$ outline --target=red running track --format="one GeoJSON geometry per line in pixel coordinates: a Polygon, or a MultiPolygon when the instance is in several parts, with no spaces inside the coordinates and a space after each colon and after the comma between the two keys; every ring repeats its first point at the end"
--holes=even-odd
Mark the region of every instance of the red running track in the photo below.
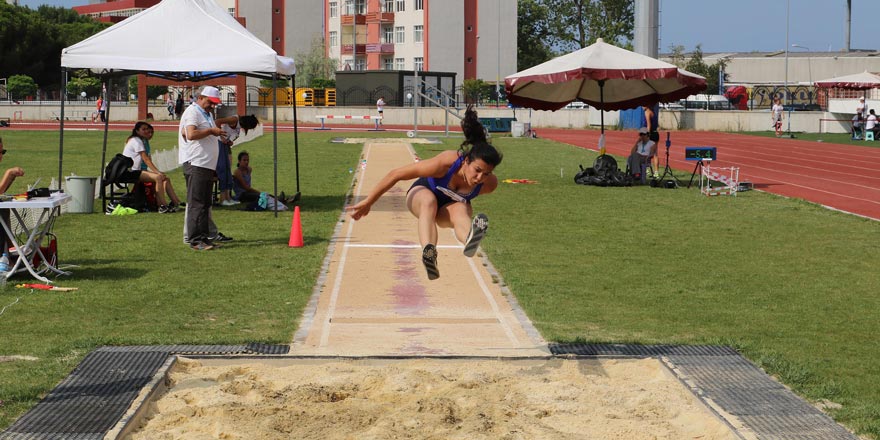
{"type": "MultiPolygon", "coordinates": [[[[713,167],[739,167],[740,181],[751,181],[756,189],[783,196],[803,199],[845,212],[880,220],[880,148],[866,147],[827,143],[714,132],[671,131],[670,168],[693,173],[695,162],[684,160],[685,146],[713,146],[717,148],[717,161],[711,162],[713,167]]],[[[554,129],[537,129],[541,137],[592,150],[598,150],[599,131],[554,129]]],[[[608,153],[626,157],[637,139],[635,131],[606,131],[606,149],[608,153]]],[[[665,131],[658,145],[662,166],[665,159],[665,131]]]]}
{"type": "MultiPolygon", "coordinates": [[[[880,148],[846,145],[715,132],[671,131],[670,165],[674,170],[692,173],[696,163],[684,160],[684,149],[688,146],[713,146],[717,148],[718,160],[711,164],[717,167],[740,167],[740,181],[751,181],[756,189],[788,197],[799,198],[845,212],[880,220],[880,148]]],[[[537,129],[540,137],[566,143],[590,150],[598,150],[599,130],[537,129]]],[[[637,137],[634,131],[616,131],[606,131],[606,148],[609,153],[626,157],[637,137]]],[[[40,121],[36,122],[19,122],[3,130],[58,130],[58,121],[40,121]]],[[[65,128],[72,130],[103,130],[103,124],[65,122],[65,128]]],[[[334,125],[329,127],[353,131],[365,131],[373,127],[362,125],[334,125]]],[[[153,123],[157,130],[177,130],[177,123],[169,121],[153,123]]],[[[119,122],[110,124],[113,130],[126,130],[132,126],[132,122],[119,122]]],[[[661,162],[665,159],[665,131],[659,143],[661,162]]],[[[405,131],[413,128],[406,126],[385,126],[390,131],[405,131]]],[[[279,124],[279,132],[292,131],[292,123],[279,124]]],[[[312,130],[320,124],[302,124],[301,129],[312,130]]],[[[443,127],[420,127],[421,130],[442,131],[443,127]]],[[[271,133],[272,125],[267,123],[263,132],[271,133]]],[[[450,131],[461,131],[458,127],[451,127],[450,131]]]]}

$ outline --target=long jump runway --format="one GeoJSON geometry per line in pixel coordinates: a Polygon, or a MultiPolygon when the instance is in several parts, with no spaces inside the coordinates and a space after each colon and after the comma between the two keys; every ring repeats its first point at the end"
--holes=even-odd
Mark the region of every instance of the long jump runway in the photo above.
{"type": "MultiPolygon", "coordinates": [[[[448,228],[439,230],[438,261],[441,278],[429,282],[421,261],[421,248],[417,234],[416,221],[405,206],[406,193],[412,181],[398,183],[374,204],[369,215],[356,222],[344,216],[329,253],[325,279],[308,310],[292,347],[292,355],[442,355],[519,356],[538,356],[550,354],[544,342],[510,297],[504,295],[488,261],[479,253],[473,259],[462,256],[463,247],[448,228]]],[[[369,143],[365,145],[352,203],[363,198],[389,170],[413,162],[415,155],[408,143],[369,143]]]]}

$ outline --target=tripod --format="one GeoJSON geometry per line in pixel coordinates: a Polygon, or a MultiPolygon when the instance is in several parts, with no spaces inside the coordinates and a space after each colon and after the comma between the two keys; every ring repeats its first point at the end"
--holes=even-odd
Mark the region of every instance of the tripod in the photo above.
{"type": "Polygon", "coordinates": [[[693,171],[688,185],[687,188],[690,188],[693,182],[695,175],[697,175],[698,169],[700,173],[701,176],[702,174],[703,168],[704,166],[703,159],[699,159],[696,164],[693,171]]]}
{"type": "Polygon", "coordinates": [[[666,162],[664,170],[659,180],[661,182],[665,179],[667,175],[671,177],[675,183],[677,187],[683,186],[681,182],[673,173],[669,165],[669,151],[671,144],[670,138],[670,134],[671,133],[667,132],[667,138],[665,143],[666,151],[666,162]]]}

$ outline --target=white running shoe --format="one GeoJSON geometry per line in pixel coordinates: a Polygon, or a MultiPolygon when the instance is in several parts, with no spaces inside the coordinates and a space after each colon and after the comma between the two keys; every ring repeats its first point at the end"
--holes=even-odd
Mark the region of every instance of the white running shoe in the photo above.
{"type": "Polygon", "coordinates": [[[467,257],[472,257],[475,255],[476,251],[488,228],[488,217],[484,214],[480,213],[473,218],[471,228],[464,247],[463,254],[467,257]]]}

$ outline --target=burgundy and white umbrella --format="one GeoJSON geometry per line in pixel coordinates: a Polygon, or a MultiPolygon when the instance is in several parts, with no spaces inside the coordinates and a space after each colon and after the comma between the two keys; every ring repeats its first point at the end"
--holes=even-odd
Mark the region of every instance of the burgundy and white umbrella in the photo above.
{"type": "MultiPolygon", "coordinates": [[[[595,43],[587,47],[553,59],[505,78],[505,88],[509,102],[515,105],[540,110],[557,110],[574,101],[584,102],[600,110],[618,110],[682,99],[705,90],[707,81],[701,76],[685,71],[672,64],[614,46],[599,39],[595,43]]],[[[603,136],[600,140],[600,150],[604,145],[604,114],[601,127],[603,136]]]]}

